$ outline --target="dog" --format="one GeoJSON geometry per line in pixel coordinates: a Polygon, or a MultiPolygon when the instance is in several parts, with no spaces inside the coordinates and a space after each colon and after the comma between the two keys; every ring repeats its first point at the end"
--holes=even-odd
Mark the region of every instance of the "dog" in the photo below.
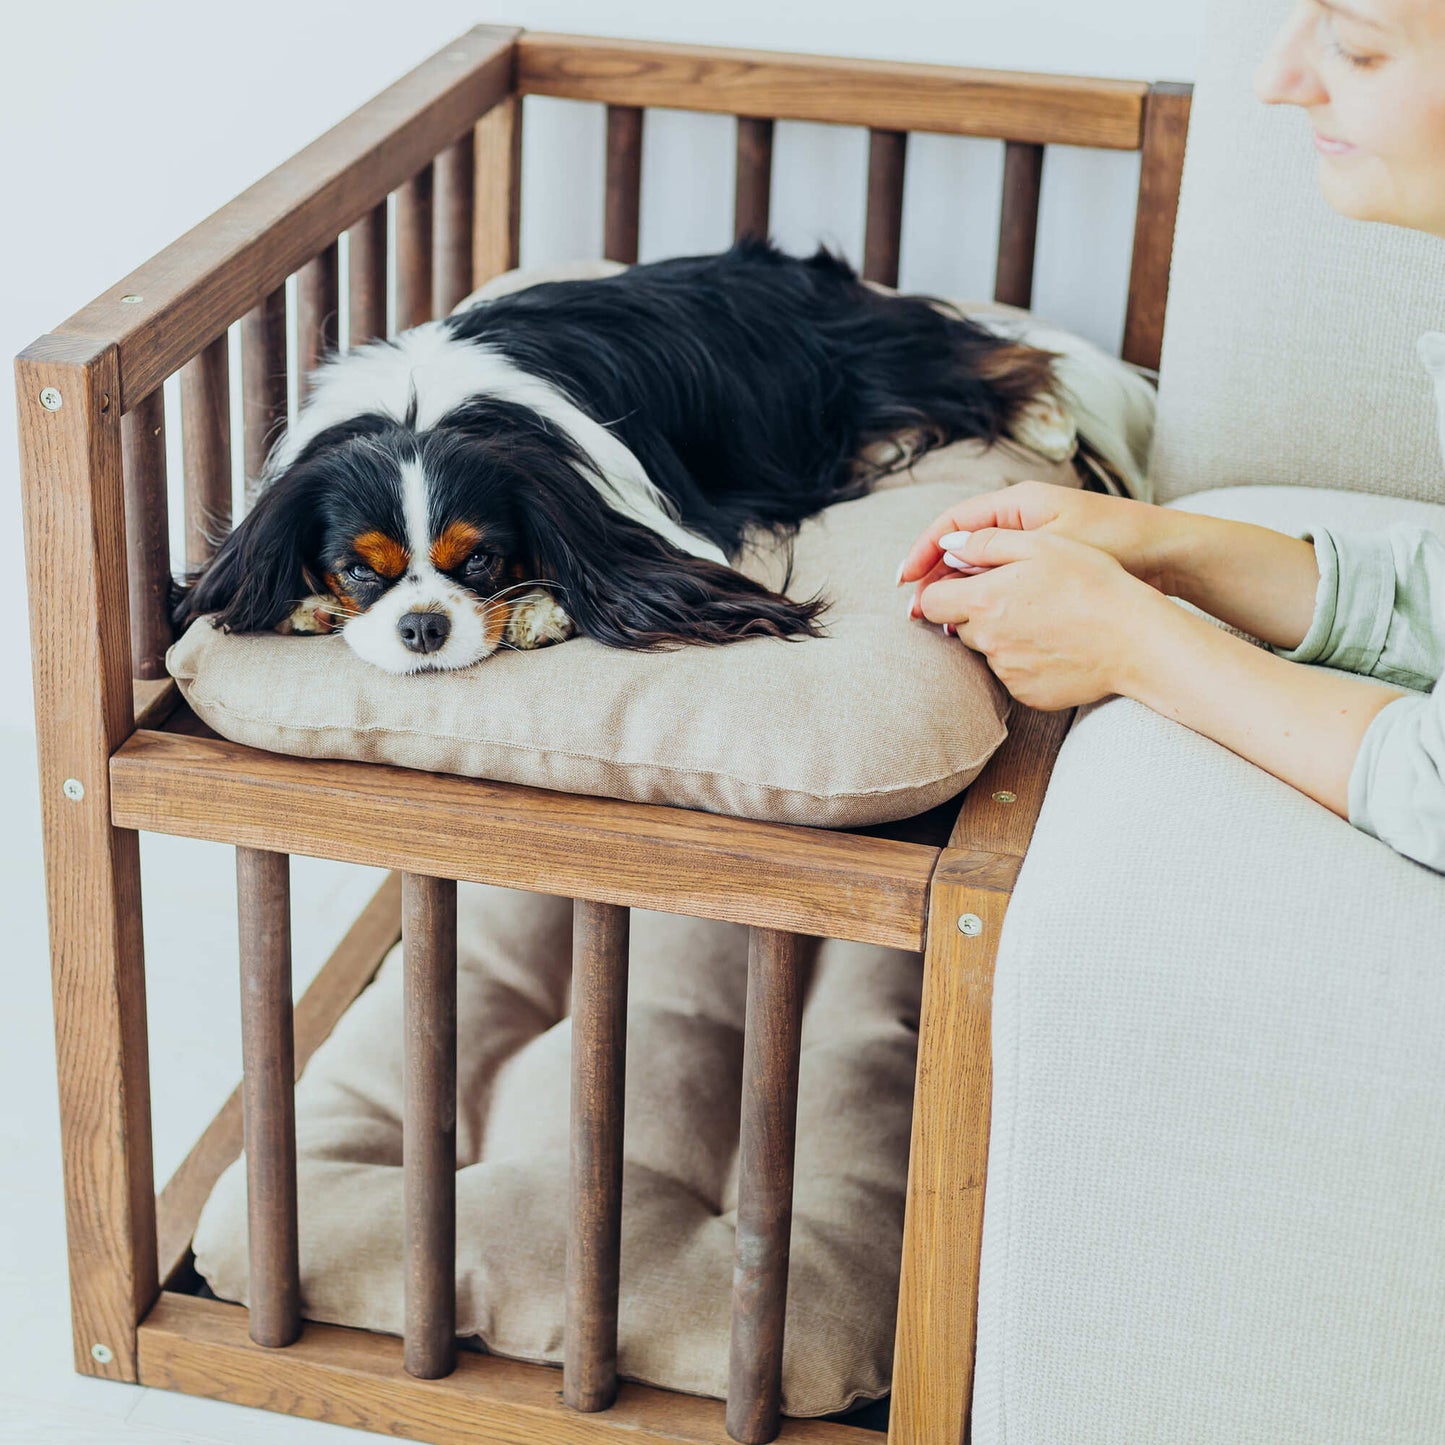
{"type": "Polygon", "coordinates": [[[640,649],[820,635],[825,598],[791,599],[755,583],[732,565],[756,529],[786,543],[803,520],[831,504],[863,495],[903,458],[964,437],[989,443],[1059,424],[1052,354],[987,330],[932,299],[873,288],[835,253],[793,258],[766,241],[745,240],[722,254],[642,264],[607,278],[536,284],[347,352],[318,368],[309,398],[268,459],[255,506],[172,600],[179,629],[205,615],[226,631],[328,632],[338,629],[359,658],[397,675],[470,666],[504,646],[525,650],[583,634],[611,647],[640,649]]]}

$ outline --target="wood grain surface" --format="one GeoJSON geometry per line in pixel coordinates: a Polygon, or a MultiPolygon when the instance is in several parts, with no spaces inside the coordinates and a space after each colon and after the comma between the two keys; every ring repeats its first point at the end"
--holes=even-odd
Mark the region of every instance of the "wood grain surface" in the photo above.
{"type": "Polygon", "coordinates": [[[232,520],[232,475],[229,340],[224,329],[180,370],[180,389],[182,416],[185,516],[185,559],[187,568],[193,571],[209,560],[229,532],[232,520]]]}
{"type": "Polygon", "coordinates": [[[111,760],[116,825],[579,897],[913,949],[921,947],[926,890],[938,850],[927,846],[660,806],[622,802],[367,763],[284,757],[219,740],[145,731],[134,734],[111,760]]]}
{"type": "Polygon", "coordinates": [[[242,1090],[248,1214],[250,1336],[256,1343],[277,1349],[293,1342],[300,1329],[300,1287],[294,1087],[295,1069],[291,967],[289,858],[285,854],[240,847],[236,853],[243,1065],[242,1090]]]}
{"type": "Polygon", "coordinates": [[[36,718],[40,807],[44,844],[74,1355],[77,1370],[114,1379],[136,1379],[135,1326],[158,1290],[139,857],[136,834],[112,826],[107,760],[131,730],[133,704],[127,594],[118,359],[115,347],[77,337],[50,336],[29,347],[16,362],[18,422],[36,718]]]}
{"type": "Polygon", "coordinates": [[[404,1038],[403,1181],[404,1366],[409,1374],[424,1379],[442,1378],[453,1370],[456,1358],[456,1269],[457,941],[457,885],[449,879],[405,874],[402,893],[404,1038]]]}
{"type": "MultiPolygon", "coordinates": [[[[398,1340],[371,1332],[307,1323],[298,1342],[283,1352],[266,1351],[246,1338],[245,1311],[238,1306],[166,1292],[140,1328],[142,1383],[439,1445],[592,1445],[613,1440],[631,1445],[729,1445],[722,1402],[624,1382],[611,1409],[583,1415],[562,1402],[557,1368],[462,1351],[455,1372],[440,1381],[419,1381],[404,1373],[398,1340]]],[[[777,1439],[784,1445],[878,1445],[878,1433],[836,1422],[787,1418],[777,1439]]]]}
{"type": "Polygon", "coordinates": [[[1005,152],[999,242],[994,295],[994,301],[1026,309],[1031,305],[1038,219],[1045,148],[1041,145],[1007,142],[1005,152]]]}
{"type": "Polygon", "coordinates": [[[622,1206],[626,1023],[630,910],[614,905],[577,899],[574,904],[573,938],[569,1228],[566,1259],[563,1396],[570,1408],[590,1412],[607,1409],[617,1395],[617,1339],[622,1206]]]}
{"type": "Polygon", "coordinates": [[[1125,360],[1157,371],[1162,350],[1169,275],[1192,96],[1192,85],[1162,82],[1151,87],[1147,100],[1134,243],[1122,354],[1125,360]]]}
{"type": "Polygon", "coordinates": [[[168,526],[164,395],[160,387],[123,418],[122,432],[126,522],[128,586],[133,678],[151,680],[167,677],[163,657],[173,638],[169,614],[170,556],[168,526]]]}
{"type": "Polygon", "coordinates": [[[63,323],[58,332],[109,339],[120,349],[120,409],[136,404],[229,324],[241,317],[346,229],[431,161],[511,90],[513,28],[478,26],[449,44],[63,323]],[[141,296],[140,302],[122,303],[125,295],[141,296]]]}
{"type": "Polygon", "coordinates": [[[764,1445],[777,1437],[780,1424],[792,1215],[802,1008],[815,945],[795,934],[756,927],[750,930],[745,1018],[727,1416],[728,1434],[747,1445],[764,1445]]]}
{"type": "Polygon", "coordinates": [[[877,61],[531,32],[522,32],[516,46],[516,88],[520,94],[541,94],[639,107],[658,106],[775,119],[817,121],[903,131],[917,130],[1131,150],[1139,148],[1146,85],[1138,82],[877,61]]]}
{"type": "Polygon", "coordinates": [[[475,213],[473,239],[472,282],[474,288],[518,265],[521,186],[522,107],[520,97],[508,96],[484,115],[474,129],[475,191],[475,213]]]}

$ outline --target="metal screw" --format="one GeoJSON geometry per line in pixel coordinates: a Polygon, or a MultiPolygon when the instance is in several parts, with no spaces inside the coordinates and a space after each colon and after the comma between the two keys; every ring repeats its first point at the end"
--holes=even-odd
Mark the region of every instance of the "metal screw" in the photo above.
{"type": "Polygon", "coordinates": [[[44,387],[39,394],[40,403],[44,408],[53,412],[59,410],[63,404],[63,399],[59,390],[54,387],[44,387]]]}
{"type": "Polygon", "coordinates": [[[1012,803],[1017,801],[1017,795],[1010,791],[1003,790],[997,791],[992,794],[993,799],[1002,803],[1012,803]]]}
{"type": "Polygon", "coordinates": [[[983,930],[983,922],[977,914],[967,913],[959,917],[957,926],[960,932],[966,936],[972,937],[981,934],[983,930]]]}
{"type": "Polygon", "coordinates": [[[125,294],[120,299],[121,303],[133,304],[142,302],[144,298],[140,295],[134,294],[125,294]]]}
{"type": "Polygon", "coordinates": [[[102,1343],[96,1343],[91,1346],[90,1353],[95,1360],[103,1365],[111,1363],[113,1359],[113,1354],[110,1348],[102,1343]]]}
{"type": "Polygon", "coordinates": [[[76,778],[67,778],[62,785],[62,790],[65,797],[71,801],[76,802],[82,800],[85,794],[84,785],[76,778]]]}

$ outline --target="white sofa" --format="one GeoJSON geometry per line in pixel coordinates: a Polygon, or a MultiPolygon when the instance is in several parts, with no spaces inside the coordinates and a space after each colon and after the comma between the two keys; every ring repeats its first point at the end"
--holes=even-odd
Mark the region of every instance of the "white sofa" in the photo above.
{"type": "MultiPolygon", "coordinates": [[[[975,1445],[1084,1445],[1088,1442],[1391,1442],[1445,1442],[1445,877],[1409,861],[1234,753],[1126,699],[1082,708],[1063,746],[1002,933],[994,998],[994,1086],[972,1429],[975,1445]]],[[[1373,529],[1401,520],[1445,533],[1445,484],[1428,381],[1414,350],[1419,332],[1445,328],[1445,243],[1336,218],[1318,195],[1305,117],[1255,102],[1249,78],[1284,10],[1282,0],[1224,0],[1215,6],[1191,124],[1164,352],[1153,480],[1165,504],[1299,532],[1313,522],[1373,529]]]]}

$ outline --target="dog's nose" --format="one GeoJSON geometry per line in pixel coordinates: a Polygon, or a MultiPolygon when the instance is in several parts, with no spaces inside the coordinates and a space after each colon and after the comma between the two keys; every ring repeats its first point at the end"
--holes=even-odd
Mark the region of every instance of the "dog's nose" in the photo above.
{"type": "Polygon", "coordinates": [[[429,612],[409,612],[399,619],[398,630],[402,643],[407,649],[417,653],[426,654],[437,652],[445,642],[450,632],[450,621],[443,613],[429,612]]]}

